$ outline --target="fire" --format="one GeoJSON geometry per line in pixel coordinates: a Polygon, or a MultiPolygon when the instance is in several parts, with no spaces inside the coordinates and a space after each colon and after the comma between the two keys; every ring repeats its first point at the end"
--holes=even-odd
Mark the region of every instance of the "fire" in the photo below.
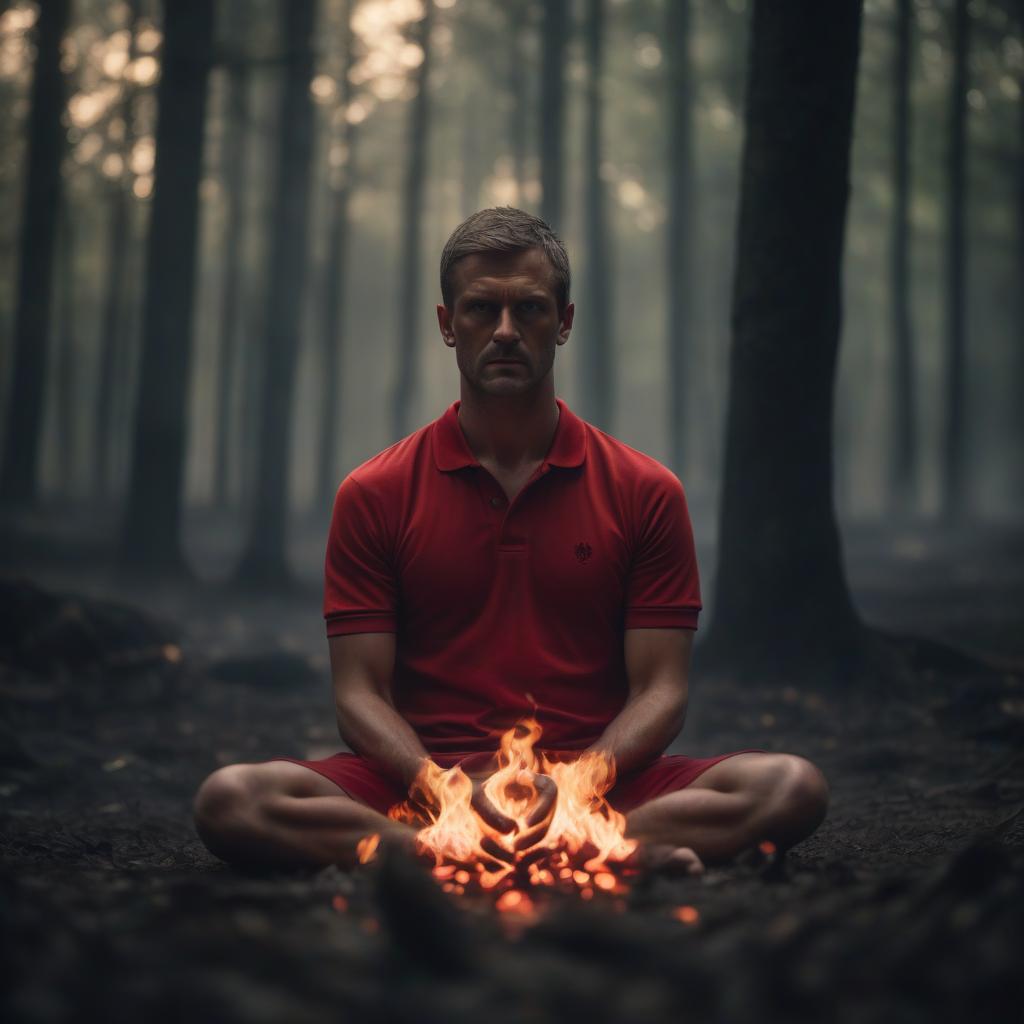
{"type": "Polygon", "coordinates": [[[474,782],[459,765],[446,770],[428,760],[411,788],[410,799],[389,809],[390,819],[422,827],[417,835],[417,849],[434,860],[433,874],[445,890],[457,894],[472,889],[499,892],[495,906],[501,911],[528,915],[534,904],[526,891],[532,887],[557,887],[577,891],[581,898],[590,899],[596,892],[624,893],[621,875],[625,863],[637,849],[637,841],[625,838],[625,818],[604,799],[615,779],[613,760],[597,752],[583,752],[575,761],[554,761],[533,749],[542,732],[536,720],[526,719],[502,736],[497,770],[482,783],[483,794],[511,827],[501,831],[492,820],[483,818],[473,806],[474,782]],[[558,790],[553,799],[549,783],[538,781],[538,776],[551,778],[558,790]]]}

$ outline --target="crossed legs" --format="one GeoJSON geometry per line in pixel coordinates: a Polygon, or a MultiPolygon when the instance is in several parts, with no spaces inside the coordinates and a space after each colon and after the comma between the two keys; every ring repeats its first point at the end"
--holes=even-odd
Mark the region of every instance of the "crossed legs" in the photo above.
{"type": "MultiPolygon", "coordinates": [[[[229,863],[255,865],[315,865],[355,863],[357,841],[371,833],[379,833],[385,841],[412,843],[413,829],[390,820],[353,798],[313,770],[288,762],[225,766],[207,777],[194,800],[197,833],[211,852],[229,863]]],[[[793,755],[747,753],[735,755],[711,767],[686,789],[660,796],[627,814],[627,834],[653,846],[690,848],[705,862],[725,861],[760,840],[769,839],[782,849],[793,845],[814,831],[824,817],[829,791],[821,772],[809,762],[793,755]]]]}

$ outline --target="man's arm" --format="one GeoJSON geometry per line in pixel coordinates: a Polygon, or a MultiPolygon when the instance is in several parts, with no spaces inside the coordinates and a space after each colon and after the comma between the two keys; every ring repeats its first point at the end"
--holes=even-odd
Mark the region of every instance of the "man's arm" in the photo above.
{"type": "Polygon", "coordinates": [[[394,707],[391,688],[395,663],[396,633],[380,632],[333,636],[329,638],[330,659],[339,734],[352,750],[376,762],[407,787],[412,783],[428,755],[419,738],[409,724],[394,707]]]}
{"type": "Polygon", "coordinates": [[[683,726],[687,706],[689,666],[693,642],[693,630],[682,628],[635,628],[624,630],[624,651],[629,690],[625,706],[591,748],[611,755],[614,759],[617,774],[621,775],[640,767],[662,753],[683,726]]]}

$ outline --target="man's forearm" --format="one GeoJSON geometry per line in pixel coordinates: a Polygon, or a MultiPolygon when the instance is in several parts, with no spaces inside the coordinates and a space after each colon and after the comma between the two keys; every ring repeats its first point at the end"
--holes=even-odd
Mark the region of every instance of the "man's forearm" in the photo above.
{"type": "Polygon", "coordinates": [[[383,698],[374,694],[360,694],[337,703],[338,728],[342,738],[352,750],[380,765],[407,788],[416,777],[428,755],[420,739],[406,720],[383,698]]]}
{"type": "Polygon", "coordinates": [[[614,758],[617,775],[622,775],[642,766],[661,754],[682,728],[686,711],[686,697],[678,692],[678,687],[661,687],[653,686],[629,700],[620,712],[590,749],[600,751],[614,758]]]}

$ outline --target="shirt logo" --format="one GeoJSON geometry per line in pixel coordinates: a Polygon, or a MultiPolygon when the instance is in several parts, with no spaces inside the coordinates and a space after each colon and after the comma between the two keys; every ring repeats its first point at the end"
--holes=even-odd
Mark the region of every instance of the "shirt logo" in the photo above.
{"type": "Polygon", "coordinates": [[[582,563],[589,559],[592,553],[592,548],[588,543],[580,541],[575,547],[574,552],[578,561],[582,563]]]}

